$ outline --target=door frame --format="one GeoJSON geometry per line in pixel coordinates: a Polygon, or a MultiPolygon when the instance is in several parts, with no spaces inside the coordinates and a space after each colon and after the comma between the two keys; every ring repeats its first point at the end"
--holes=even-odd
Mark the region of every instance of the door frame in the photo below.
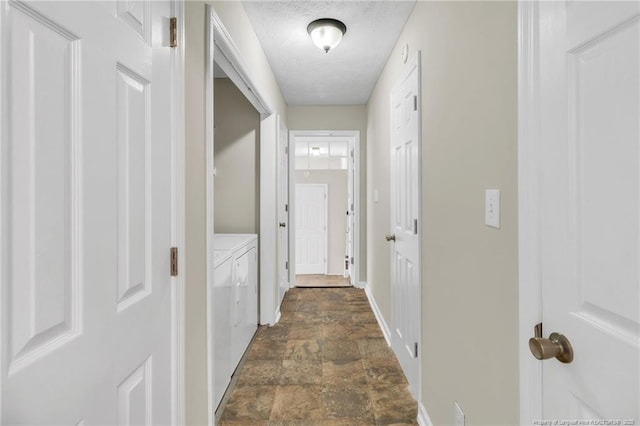
{"type": "Polygon", "coordinates": [[[212,301],[214,280],[213,255],[214,213],[214,178],[215,174],[214,155],[214,62],[218,65],[258,112],[260,117],[260,226],[258,247],[259,251],[259,318],[260,324],[275,324],[279,318],[277,270],[277,198],[272,195],[277,193],[277,115],[266,100],[258,86],[252,78],[238,48],[211,4],[207,4],[205,11],[206,20],[205,63],[205,126],[206,220],[206,254],[207,320],[208,414],[208,425],[215,425],[215,408],[213,404],[213,329],[210,325],[213,317],[213,305],[212,301]]]}
{"type": "Polygon", "coordinates": [[[291,245],[290,247],[291,218],[290,209],[290,189],[289,182],[291,170],[290,165],[291,152],[290,147],[289,132],[284,121],[280,115],[278,115],[277,122],[277,130],[278,134],[277,139],[277,162],[278,166],[277,175],[277,215],[278,222],[280,222],[281,202],[285,200],[285,205],[286,225],[285,229],[287,234],[286,243],[287,255],[285,259],[288,268],[286,268],[287,286],[284,294],[281,295],[282,287],[280,286],[281,268],[285,267],[281,262],[280,256],[282,251],[285,247],[280,238],[280,233],[282,230],[278,227],[277,244],[277,252],[278,300],[278,304],[281,304],[285,293],[292,287],[290,271],[291,267],[290,258],[291,245]],[[286,194],[282,194],[280,190],[280,156],[284,154],[280,151],[280,138],[286,136],[285,152],[286,160],[286,177],[285,182],[286,194]]]}
{"type": "MultiPolygon", "coordinates": [[[[175,0],[170,0],[171,16],[177,18],[178,45],[173,49],[171,57],[171,86],[172,153],[172,188],[171,207],[172,224],[171,235],[172,247],[177,247],[179,253],[185,253],[186,223],[185,208],[186,198],[185,129],[185,55],[184,2],[175,0]]],[[[172,424],[186,424],[185,393],[185,337],[186,333],[185,324],[186,301],[185,290],[185,274],[180,272],[177,276],[171,277],[171,336],[172,346],[171,363],[172,387],[171,391],[172,409],[172,424]]],[[[178,256],[178,271],[185,271],[185,256],[178,256]]]]}
{"type": "MultiPolygon", "coordinates": [[[[360,143],[360,130],[289,130],[289,147],[292,152],[291,146],[295,148],[298,138],[311,137],[333,137],[350,138],[349,147],[354,149],[354,167],[355,171],[354,188],[354,234],[353,238],[354,244],[353,250],[354,256],[354,263],[352,264],[353,278],[353,287],[364,288],[365,284],[360,282],[360,273],[361,261],[360,257],[361,249],[361,236],[360,228],[361,224],[360,215],[361,210],[360,201],[361,190],[360,143]]],[[[293,155],[289,155],[290,184],[289,191],[290,196],[289,201],[289,217],[290,223],[295,223],[295,190],[296,182],[295,151],[293,155]]],[[[295,278],[296,274],[295,267],[295,226],[290,228],[290,247],[294,247],[289,253],[290,277],[291,288],[295,286],[295,278]]]]}
{"type": "MultiPolygon", "coordinates": [[[[296,183],[296,191],[298,187],[323,187],[325,196],[324,199],[325,220],[324,239],[325,247],[324,254],[324,274],[326,275],[328,271],[328,211],[328,204],[329,191],[328,184],[316,183],[296,183]]],[[[294,223],[293,232],[295,232],[298,224],[294,223]]],[[[297,252],[297,244],[292,251],[297,252]]]]}
{"type": "Polygon", "coordinates": [[[533,420],[542,418],[542,363],[534,359],[528,347],[528,339],[534,335],[533,327],[542,321],[542,304],[540,274],[539,199],[538,186],[539,174],[538,169],[540,160],[544,154],[537,143],[540,133],[540,79],[539,58],[540,36],[539,5],[537,1],[519,0],[518,5],[518,171],[518,198],[519,282],[519,350],[520,424],[531,424],[533,420]]]}

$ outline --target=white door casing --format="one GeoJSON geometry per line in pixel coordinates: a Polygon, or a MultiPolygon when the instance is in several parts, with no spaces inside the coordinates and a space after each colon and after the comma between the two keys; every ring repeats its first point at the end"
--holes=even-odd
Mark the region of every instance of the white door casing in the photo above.
{"type": "Polygon", "coordinates": [[[640,334],[640,199],[640,84],[640,5],[636,2],[542,2],[520,5],[521,44],[520,73],[521,77],[520,188],[521,383],[521,422],[530,424],[537,419],[619,420],[625,424],[637,424],[639,420],[640,334]],[[538,361],[528,352],[527,341],[533,334],[533,324],[543,322],[543,338],[554,332],[564,334],[572,344],[575,359],[567,365],[553,359],[538,361]]]}
{"type": "Polygon", "coordinates": [[[105,3],[9,2],[0,3],[2,98],[1,111],[2,143],[0,151],[1,214],[2,344],[2,424],[168,424],[172,422],[171,322],[172,306],[168,251],[171,244],[172,174],[171,57],[165,24],[170,12],[169,2],[105,3]]]}
{"type": "Polygon", "coordinates": [[[278,240],[278,268],[279,290],[279,299],[278,304],[280,304],[290,286],[289,281],[289,215],[288,211],[289,199],[289,133],[283,120],[278,116],[278,208],[278,223],[279,227],[278,240]]]}
{"type": "Polygon", "coordinates": [[[347,225],[346,246],[347,257],[345,260],[346,264],[345,273],[349,279],[349,283],[354,286],[358,283],[355,282],[354,266],[352,262],[355,255],[355,246],[356,242],[355,237],[355,158],[355,147],[351,146],[349,148],[348,169],[348,180],[347,187],[348,195],[346,216],[347,214],[347,225]]]}
{"type": "Polygon", "coordinates": [[[391,227],[390,234],[395,236],[395,241],[390,241],[391,253],[391,302],[392,307],[391,340],[392,346],[409,381],[411,392],[418,399],[420,390],[420,363],[421,281],[420,236],[420,158],[421,153],[420,144],[420,51],[409,61],[391,93],[391,129],[390,164],[391,192],[391,227]]]}
{"type": "Polygon", "coordinates": [[[296,191],[296,274],[326,274],[327,252],[327,197],[328,193],[326,184],[296,184],[296,191]]]}

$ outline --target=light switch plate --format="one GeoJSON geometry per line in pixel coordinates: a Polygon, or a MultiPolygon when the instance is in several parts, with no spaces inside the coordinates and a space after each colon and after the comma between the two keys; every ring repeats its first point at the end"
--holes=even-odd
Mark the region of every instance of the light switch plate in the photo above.
{"type": "Polygon", "coordinates": [[[500,227],[500,190],[496,189],[492,189],[490,190],[486,190],[485,199],[485,224],[488,226],[499,229],[500,227]]]}
{"type": "Polygon", "coordinates": [[[454,401],[454,423],[453,421],[454,426],[464,426],[465,424],[465,417],[464,413],[461,408],[457,402],[458,401],[454,401]]]}
{"type": "Polygon", "coordinates": [[[376,189],[374,189],[373,194],[373,200],[376,204],[377,203],[379,202],[379,191],[376,189]]]}

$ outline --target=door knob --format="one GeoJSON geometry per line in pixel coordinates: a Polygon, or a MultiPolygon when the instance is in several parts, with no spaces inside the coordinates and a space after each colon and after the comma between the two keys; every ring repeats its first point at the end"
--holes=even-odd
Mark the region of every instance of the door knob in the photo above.
{"type": "Polygon", "coordinates": [[[392,235],[386,235],[385,237],[386,241],[394,241],[394,242],[396,241],[396,237],[395,234],[390,234],[392,235]]]}
{"type": "Polygon", "coordinates": [[[573,349],[568,339],[563,335],[555,332],[550,334],[549,338],[535,337],[529,339],[529,347],[531,352],[536,359],[541,360],[549,359],[554,357],[562,363],[571,363],[573,359],[573,349]]]}
{"type": "Polygon", "coordinates": [[[281,222],[280,221],[279,226],[283,228],[286,227],[286,223],[285,222],[281,222]]]}

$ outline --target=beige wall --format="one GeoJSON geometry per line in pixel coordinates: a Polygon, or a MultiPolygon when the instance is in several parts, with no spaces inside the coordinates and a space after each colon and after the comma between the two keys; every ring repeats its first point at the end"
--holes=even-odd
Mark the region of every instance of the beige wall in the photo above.
{"type": "MultiPolygon", "coordinates": [[[[207,425],[207,381],[206,292],[205,151],[205,2],[189,1],[185,3],[185,58],[186,128],[185,132],[186,150],[186,245],[185,249],[186,309],[186,339],[185,343],[186,383],[186,424],[191,425],[207,425]]],[[[214,8],[240,51],[248,71],[266,100],[276,112],[286,121],[286,106],[274,76],[255,33],[240,2],[213,2],[214,8]]]]}
{"type": "Polygon", "coordinates": [[[422,189],[423,227],[422,337],[423,349],[422,376],[422,401],[435,425],[444,425],[453,423],[453,403],[458,401],[465,413],[467,425],[518,424],[517,276],[517,7],[515,2],[418,2],[407,23],[374,90],[368,106],[368,191],[379,190],[379,204],[368,197],[368,282],[386,320],[390,322],[389,248],[383,237],[389,226],[389,98],[392,86],[402,70],[401,49],[408,43],[411,57],[418,50],[422,51],[422,189]],[[502,189],[501,230],[484,226],[484,190],[502,189]]]}
{"type": "Polygon", "coordinates": [[[256,110],[238,89],[230,79],[219,78],[214,81],[214,116],[215,130],[214,153],[216,172],[215,184],[214,227],[215,233],[259,233],[259,135],[260,117],[256,110]]]}
{"type": "Polygon", "coordinates": [[[290,130],[360,130],[360,234],[360,281],[367,282],[367,230],[367,160],[367,111],[365,105],[355,105],[351,106],[288,106],[287,113],[287,121],[290,130]]]}
{"type": "Polygon", "coordinates": [[[346,170],[296,170],[296,184],[328,184],[328,230],[327,241],[328,249],[328,274],[333,275],[342,275],[344,271],[344,262],[346,253],[346,236],[347,218],[346,214],[348,193],[347,188],[348,183],[346,170]]]}

